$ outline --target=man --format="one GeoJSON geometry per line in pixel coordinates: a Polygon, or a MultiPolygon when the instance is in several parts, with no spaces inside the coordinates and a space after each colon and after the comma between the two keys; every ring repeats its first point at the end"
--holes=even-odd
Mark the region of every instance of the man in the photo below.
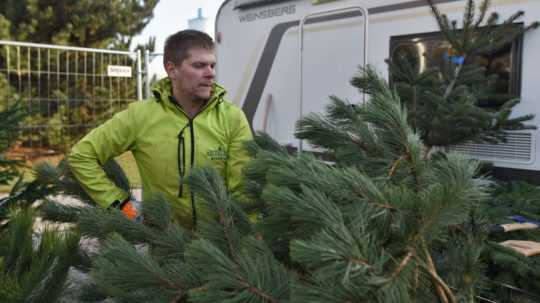
{"type": "Polygon", "coordinates": [[[69,164],[74,174],[91,197],[102,207],[119,207],[130,219],[139,215],[133,205],[128,194],[117,187],[107,178],[101,167],[106,161],[127,151],[131,151],[137,163],[141,175],[144,199],[155,193],[162,193],[172,204],[173,213],[180,224],[186,227],[195,227],[199,210],[196,201],[184,182],[193,166],[210,166],[216,168],[224,178],[228,189],[234,193],[240,186],[241,171],[248,158],[243,143],[252,138],[251,130],[244,114],[240,109],[224,100],[225,90],[214,82],[216,62],[213,39],[204,33],[192,30],[184,30],[172,35],[166,40],[164,52],[164,66],[168,77],[157,82],[153,87],[153,97],[146,101],[133,103],[125,110],[117,114],[110,120],[92,131],[73,147],[68,157],[69,164]]]}

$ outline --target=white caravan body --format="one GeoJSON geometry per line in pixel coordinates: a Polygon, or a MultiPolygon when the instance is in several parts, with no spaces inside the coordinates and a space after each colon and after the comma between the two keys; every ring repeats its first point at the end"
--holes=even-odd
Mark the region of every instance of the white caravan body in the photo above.
{"type": "MultiPolygon", "coordinates": [[[[243,108],[254,130],[263,130],[281,143],[301,148],[301,143],[294,137],[295,123],[299,117],[310,112],[322,112],[331,95],[354,102],[362,102],[364,96],[348,83],[358,71],[358,67],[367,63],[374,66],[384,77],[388,78],[388,68],[384,60],[390,57],[391,48],[403,41],[420,41],[426,33],[436,33],[439,29],[426,1],[396,0],[227,0],[222,5],[216,18],[217,81],[228,90],[228,98],[243,108]]],[[[520,95],[522,102],[515,107],[514,115],[533,113],[537,116],[531,123],[539,126],[540,108],[538,103],[540,94],[540,29],[527,34],[517,45],[513,45],[509,59],[514,88],[520,95]]],[[[540,161],[535,152],[540,149],[539,130],[530,130],[508,133],[508,143],[495,145],[485,144],[468,144],[452,148],[466,152],[480,159],[492,161],[497,167],[514,169],[526,173],[540,171],[540,161]]],[[[493,0],[491,10],[499,12],[502,21],[519,10],[526,11],[522,21],[526,25],[540,19],[540,0],[493,0]]],[[[452,19],[461,20],[466,0],[438,0],[438,8],[452,19]]],[[[423,43],[418,43],[419,52],[423,51],[423,43]]]]}

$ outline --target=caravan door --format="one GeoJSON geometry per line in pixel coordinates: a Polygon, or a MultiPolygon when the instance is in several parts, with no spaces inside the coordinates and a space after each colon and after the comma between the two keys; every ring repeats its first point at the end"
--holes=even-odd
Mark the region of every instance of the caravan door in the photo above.
{"type": "MultiPolygon", "coordinates": [[[[300,23],[299,79],[298,120],[304,116],[304,106],[309,110],[317,112],[324,104],[316,104],[309,100],[319,100],[320,96],[336,95],[335,87],[341,87],[344,83],[348,83],[350,79],[342,79],[350,74],[352,61],[346,60],[339,60],[339,58],[359,58],[361,53],[362,60],[360,64],[364,69],[367,65],[368,51],[368,37],[369,15],[367,9],[359,6],[354,6],[313,13],[305,16],[300,23]],[[350,25],[359,23],[345,23],[336,28],[337,24],[325,30],[322,26],[316,27],[315,23],[341,19],[347,16],[356,16],[358,13],[362,20],[360,25],[364,30],[354,37],[356,29],[350,25]],[[336,32],[331,36],[327,36],[331,32],[336,30],[341,27],[340,33],[336,32]],[[345,34],[346,30],[351,30],[350,37],[345,34]],[[343,41],[342,38],[349,38],[349,41],[343,41]],[[324,75],[332,75],[329,77],[320,77],[324,75]],[[309,24],[314,24],[315,26],[310,28],[309,24]],[[340,44],[346,46],[351,47],[340,47],[340,44]],[[326,32],[324,35],[319,32],[326,32]],[[312,47],[307,50],[307,46],[312,47]],[[308,103],[304,104],[306,99],[308,103]]],[[[298,144],[298,151],[303,152],[303,142],[299,139],[298,144]]],[[[366,101],[364,93],[361,101],[366,101]]]]}
{"type": "Polygon", "coordinates": [[[243,6],[234,1],[227,1],[218,14],[216,25],[216,33],[218,62],[217,69],[217,79],[229,92],[227,97],[243,109],[254,130],[265,131],[280,143],[299,147],[299,142],[294,136],[295,124],[299,116],[314,112],[322,112],[329,101],[329,96],[333,95],[355,102],[362,101],[362,94],[350,85],[350,80],[358,71],[358,67],[365,64],[367,49],[367,11],[354,5],[364,6],[357,1],[335,1],[327,2],[306,0],[304,1],[251,1],[249,6],[243,6]]]}

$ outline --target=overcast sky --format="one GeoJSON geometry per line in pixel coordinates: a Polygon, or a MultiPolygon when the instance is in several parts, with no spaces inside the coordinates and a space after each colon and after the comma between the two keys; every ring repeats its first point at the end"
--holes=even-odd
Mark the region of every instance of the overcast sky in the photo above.
{"type": "MultiPolygon", "coordinates": [[[[166,37],[178,31],[188,27],[188,20],[197,17],[197,9],[202,7],[203,13],[203,17],[209,18],[210,28],[213,29],[215,16],[221,4],[225,0],[160,0],[154,11],[154,17],[141,34],[134,39],[132,46],[134,47],[139,43],[146,43],[151,35],[156,37],[156,52],[162,52],[164,42],[166,37]]],[[[164,71],[160,70],[160,64],[153,62],[150,72],[157,72],[160,77],[164,75],[164,71]]],[[[161,61],[160,57],[153,61],[161,61]]],[[[213,31],[209,34],[213,35],[213,31]]]]}

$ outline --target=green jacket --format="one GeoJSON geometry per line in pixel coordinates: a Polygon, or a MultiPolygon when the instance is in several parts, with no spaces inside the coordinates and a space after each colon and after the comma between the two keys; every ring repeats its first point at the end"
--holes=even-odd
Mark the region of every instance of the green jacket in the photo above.
{"type": "Polygon", "coordinates": [[[159,80],[153,88],[154,97],[142,102],[131,103],[127,109],[114,115],[110,120],[90,132],[73,147],[68,157],[69,164],[74,174],[91,197],[101,206],[108,207],[116,201],[123,201],[129,198],[128,194],[114,185],[106,176],[100,165],[127,151],[131,151],[136,161],[142,180],[143,200],[155,193],[162,193],[171,203],[176,218],[183,226],[192,226],[200,209],[196,205],[187,186],[182,184],[182,179],[188,176],[193,166],[210,166],[216,168],[224,178],[228,189],[234,193],[240,186],[242,168],[249,158],[244,148],[244,142],[252,139],[252,133],[244,113],[236,106],[224,100],[225,90],[214,84],[212,96],[200,113],[190,120],[180,107],[172,101],[170,79],[159,80]]]}

